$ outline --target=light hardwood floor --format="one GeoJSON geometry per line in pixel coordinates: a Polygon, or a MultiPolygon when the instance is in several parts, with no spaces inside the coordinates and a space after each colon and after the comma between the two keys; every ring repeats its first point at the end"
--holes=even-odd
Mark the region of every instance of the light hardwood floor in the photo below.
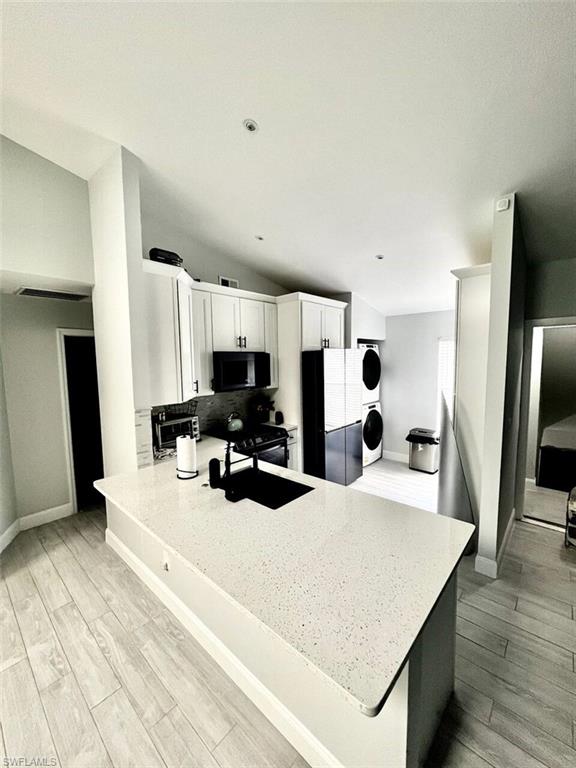
{"type": "Polygon", "coordinates": [[[363,468],[363,476],[351,484],[351,488],[432,512],[437,512],[438,474],[429,474],[410,469],[407,462],[393,461],[386,459],[381,459],[363,468]]]}
{"type": "MultiPolygon", "coordinates": [[[[2,721],[0,747],[8,757],[55,759],[64,768],[144,768],[148,766],[204,768],[306,768],[307,764],[202,650],[178,622],[104,543],[104,514],[93,511],[21,533],[1,556],[0,605],[0,714],[2,721]]],[[[517,524],[510,542],[501,579],[493,582],[475,573],[469,559],[459,568],[456,691],[428,761],[428,768],[571,768],[575,766],[576,677],[574,661],[576,650],[576,550],[565,552],[560,534],[526,524],[517,524]]]]}

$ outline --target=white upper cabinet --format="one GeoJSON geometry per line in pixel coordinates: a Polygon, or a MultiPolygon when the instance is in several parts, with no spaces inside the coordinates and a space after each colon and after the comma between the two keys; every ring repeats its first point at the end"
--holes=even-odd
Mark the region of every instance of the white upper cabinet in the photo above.
{"type": "Polygon", "coordinates": [[[252,351],[265,351],[265,303],[260,301],[247,299],[239,299],[240,309],[240,326],[243,348],[252,351]]]}
{"type": "Polygon", "coordinates": [[[212,305],[212,294],[206,291],[192,290],[193,345],[193,352],[195,376],[195,387],[196,393],[201,395],[212,394],[213,362],[212,356],[213,350],[212,305]]]}
{"type": "Polygon", "coordinates": [[[241,349],[252,351],[265,351],[265,302],[217,293],[212,296],[213,349],[217,351],[233,351],[241,349]]]}
{"type": "Polygon", "coordinates": [[[308,301],[302,301],[302,351],[326,348],[338,349],[344,347],[344,310],[338,307],[327,306],[316,302],[308,301]]]}
{"type": "Polygon", "coordinates": [[[342,309],[328,306],[322,306],[322,337],[325,341],[326,348],[334,348],[339,349],[344,348],[344,313],[342,309]]]}
{"type": "Polygon", "coordinates": [[[323,337],[322,312],[323,308],[320,304],[304,301],[301,308],[302,316],[302,351],[320,349],[323,345],[322,341],[323,337]]]}
{"type": "Polygon", "coordinates": [[[212,317],[213,349],[216,351],[233,351],[238,350],[242,347],[242,343],[240,323],[240,301],[238,297],[219,293],[212,294],[212,317]]]}
{"type": "Polygon", "coordinates": [[[182,400],[186,401],[194,397],[197,391],[193,343],[193,292],[190,285],[190,278],[184,272],[177,280],[178,308],[180,353],[180,367],[182,400]]]}
{"type": "Polygon", "coordinates": [[[270,303],[264,303],[265,323],[265,350],[270,356],[270,387],[278,387],[279,366],[278,357],[278,338],[277,305],[270,303]]]}

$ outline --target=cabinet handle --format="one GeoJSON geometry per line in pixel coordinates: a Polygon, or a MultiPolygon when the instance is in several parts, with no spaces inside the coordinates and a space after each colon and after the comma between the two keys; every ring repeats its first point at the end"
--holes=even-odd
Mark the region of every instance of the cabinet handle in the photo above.
{"type": "Polygon", "coordinates": [[[247,338],[245,335],[243,338],[243,347],[246,348],[247,346],[247,338]]]}
{"type": "Polygon", "coordinates": [[[241,349],[242,347],[242,338],[240,335],[239,337],[237,337],[238,341],[238,345],[241,349]]]}
{"type": "Polygon", "coordinates": [[[322,340],[322,348],[325,348],[326,346],[326,340],[324,337],[322,340]]]}
{"type": "Polygon", "coordinates": [[[200,381],[196,380],[194,382],[194,391],[197,393],[199,393],[199,382],[200,381]]]}
{"type": "Polygon", "coordinates": [[[330,340],[328,337],[326,340],[327,344],[327,348],[330,348],[330,340]]]}

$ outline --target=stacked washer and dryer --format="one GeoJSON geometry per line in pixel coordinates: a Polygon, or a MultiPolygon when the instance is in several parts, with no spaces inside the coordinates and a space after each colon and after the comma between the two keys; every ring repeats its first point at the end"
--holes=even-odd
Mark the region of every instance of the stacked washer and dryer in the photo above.
{"type": "Polygon", "coordinates": [[[371,464],[382,457],[383,440],[383,423],[380,400],[381,364],[378,344],[372,343],[361,343],[357,345],[362,351],[363,401],[362,417],[363,467],[371,464]]]}

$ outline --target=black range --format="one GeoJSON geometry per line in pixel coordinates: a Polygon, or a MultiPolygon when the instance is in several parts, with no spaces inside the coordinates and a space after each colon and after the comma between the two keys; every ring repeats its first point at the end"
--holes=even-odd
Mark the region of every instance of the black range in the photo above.
{"type": "Polygon", "coordinates": [[[263,424],[258,424],[239,431],[230,431],[224,426],[216,426],[208,429],[206,433],[219,439],[228,441],[233,444],[235,452],[248,456],[258,455],[259,460],[285,467],[288,467],[288,431],[282,427],[263,424]]]}

